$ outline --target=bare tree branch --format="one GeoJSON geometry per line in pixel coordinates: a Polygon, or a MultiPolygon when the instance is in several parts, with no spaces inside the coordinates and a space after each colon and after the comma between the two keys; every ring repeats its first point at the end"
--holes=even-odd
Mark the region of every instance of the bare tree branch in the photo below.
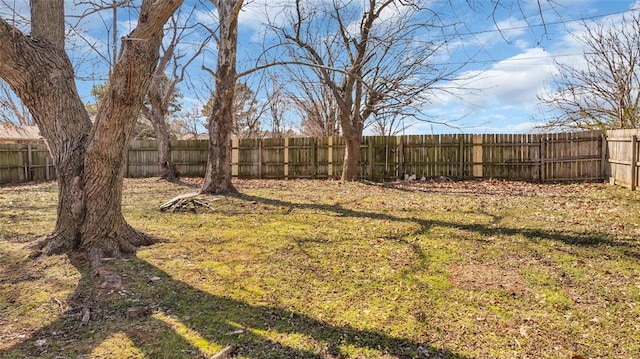
{"type": "Polygon", "coordinates": [[[583,23],[583,32],[574,37],[586,46],[582,56],[584,64],[577,65],[555,62],[558,70],[545,94],[539,96],[540,102],[553,112],[559,112],[559,115],[540,127],[558,129],[613,129],[636,128],[640,127],[640,13],[635,12],[630,16],[623,15],[622,21],[614,23],[601,22],[597,24],[583,23]]]}

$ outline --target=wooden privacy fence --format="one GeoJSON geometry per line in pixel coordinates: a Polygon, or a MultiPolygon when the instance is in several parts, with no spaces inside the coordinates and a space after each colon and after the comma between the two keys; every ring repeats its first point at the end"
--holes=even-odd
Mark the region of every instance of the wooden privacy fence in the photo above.
{"type": "Polygon", "coordinates": [[[47,147],[44,143],[10,144],[0,143],[0,183],[8,183],[47,180],[56,178],[55,168],[49,155],[49,151],[47,147]]]}
{"type": "MultiPolygon", "coordinates": [[[[364,137],[360,151],[359,178],[375,181],[394,180],[415,175],[417,179],[444,177],[456,179],[492,178],[541,182],[574,181],[607,181],[633,188],[638,188],[640,147],[637,138],[640,132],[634,131],[609,131],[605,134],[598,131],[576,133],[479,135],[465,134],[443,135],[415,135],[388,137],[376,136],[364,137]]],[[[337,178],[341,175],[345,141],[339,137],[316,138],[236,139],[232,141],[232,175],[238,178],[337,178]]],[[[25,145],[2,145],[0,155],[0,183],[48,179],[56,176],[43,144],[25,145]]],[[[204,176],[209,141],[183,141],[172,141],[172,157],[182,176],[204,176]]],[[[151,177],[159,175],[156,142],[151,140],[133,142],[128,152],[127,177],[151,177]]]]}
{"type": "MultiPolygon", "coordinates": [[[[583,133],[535,134],[472,135],[468,134],[442,135],[415,135],[390,137],[376,136],[364,137],[360,152],[359,178],[375,181],[402,179],[405,175],[428,178],[445,177],[454,179],[493,178],[535,181],[594,181],[604,179],[603,164],[603,136],[601,132],[581,132],[583,133]]],[[[338,137],[310,138],[238,139],[232,140],[232,176],[240,178],[337,178],[341,174],[345,147],[343,138],[338,137]]],[[[207,155],[207,141],[172,141],[172,158],[183,176],[203,176],[207,155]]],[[[130,177],[158,176],[157,151],[153,140],[134,142],[129,151],[127,173],[130,177]]]]}
{"type": "Polygon", "coordinates": [[[624,186],[634,190],[638,188],[640,175],[640,145],[638,138],[640,135],[640,130],[635,129],[631,130],[617,130],[607,131],[606,141],[604,146],[607,154],[607,160],[605,163],[605,174],[610,183],[624,186]]]}

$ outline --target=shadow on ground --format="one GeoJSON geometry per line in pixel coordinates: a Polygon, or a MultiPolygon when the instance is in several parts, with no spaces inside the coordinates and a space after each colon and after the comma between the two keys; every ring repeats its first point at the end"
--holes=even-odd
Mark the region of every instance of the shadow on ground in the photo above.
{"type": "Polygon", "coordinates": [[[121,288],[102,287],[99,279],[90,271],[84,254],[73,253],[68,258],[83,275],[75,291],[65,304],[66,309],[57,320],[15,345],[0,352],[1,358],[113,358],[115,348],[121,357],[173,358],[209,358],[223,347],[234,345],[234,353],[229,357],[262,358],[346,358],[345,348],[362,348],[381,358],[466,358],[461,355],[403,338],[391,337],[383,333],[330,324],[298,313],[267,305],[250,305],[244,302],[202,291],[184,282],[172,279],[168,274],[147,262],[135,257],[108,262],[111,269],[121,274],[124,280],[121,288]]]}
{"type": "Polygon", "coordinates": [[[575,233],[568,231],[550,231],[538,229],[514,228],[499,225],[500,218],[487,213],[482,213],[493,219],[491,224],[469,224],[433,219],[425,219],[414,217],[404,217],[383,213],[362,211],[346,208],[338,204],[334,205],[310,203],[297,203],[245,194],[244,193],[231,195],[245,201],[286,208],[289,213],[295,209],[307,209],[335,213],[341,216],[367,218],[379,220],[387,220],[393,222],[409,222],[418,224],[420,228],[419,233],[423,233],[436,226],[475,232],[487,237],[498,235],[521,235],[530,240],[549,240],[561,242],[569,245],[584,246],[595,246],[604,245],[621,249],[627,256],[640,258],[640,242],[621,240],[612,237],[604,233],[591,232],[587,233],[575,233]]]}

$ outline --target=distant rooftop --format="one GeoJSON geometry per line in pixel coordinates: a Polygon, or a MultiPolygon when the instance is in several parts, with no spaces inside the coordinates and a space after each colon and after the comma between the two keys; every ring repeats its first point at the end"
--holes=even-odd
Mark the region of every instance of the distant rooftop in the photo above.
{"type": "Polygon", "coordinates": [[[0,142],[19,142],[38,141],[43,139],[37,126],[19,126],[11,125],[0,123],[0,142]]]}

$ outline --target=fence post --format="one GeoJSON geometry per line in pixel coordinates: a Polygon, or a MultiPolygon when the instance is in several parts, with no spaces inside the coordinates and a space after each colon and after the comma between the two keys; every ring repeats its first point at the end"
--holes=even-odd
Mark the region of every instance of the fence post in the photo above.
{"type": "Polygon", "coordinates": [[[45,174],[46,180],[50,180],[50,170],[49,166],[50,166],[49,160],[49,156],[48,155],[45,159],[45,174]]]}
{"type": "Polygon", "coordinates": [[[404,172],[404,155],[403,136],[398,136],[397,139],[397,168],[396,175],[397,179],[401,179],[401,177],[404,172]]]}
{"type": "Polygon", "coordinates": [[[328,139],[327,158],[328,162],[327,167],[328,165],[327,172],[328,178],[332,178],[334,174],[333,167],[333,154],[334,136],[329,136],[328,139]]]}
{"type": "Polygon", "coordinates": [[[607,165],[606,167],[607,159],[607,155],[608,147],[606,133],[602,133],[601,136],[601,148],[600,146],[601,154],[601,160],[600,171],[603,181],[607,180],[607,165]]]}
{"type": "Polygon", "coordinates": [[[546,139],[543,134],[540,140],[540,182],[545,182],[545,166],[546,146],[546,139]]]}
{"type": "Polygon", "coordinates": [[[261,179],[262,179],[262,174],[263,166],[262,162],[263,158],[263,151],[262,140],[260,139],[257,140],[258,144],[258,178],[261,179]]]}
{"type": "Polygon", "coordinates": [[[284,141],[284,170],[283,168],[284,174],[284,178],[288,180],[289,172],[289,138],[285,136],[284,141]]]}
{"type": "Polygon", "coordinates": [[[129,164],[129,157],[130,145],[127,145],[127,147],[125,151],[125,155],[124,164],[125,172],[124,177],[127,178],[128,178],[130,173],[129,164]]]}
{"type": "Polygon", "coordinates": [[[316,178],[317,176],[317,157],[318,159],[317,146],[316,139],[315,136],[312,140],[312,178],[316,178]]]}
{"type": "Polygon", "coordinates": [[[464,173],[464,146],[465,144],[464,139],[464,135],[463,134],[459,134],[459,150],[458,148],[459,154],[459,168],[458,179],[463,179],[465,178],[464,173]]]}
{"type": "Polygon", "coordinates": [[[367,150],[367,170],[368,180],[373,181],[374,181],[373,174],[374,161],[373,160],[373,143],[375,142],[373,137],[368,137],[367,150]]]}
{"type": "Polygon", "coordinates": [[[637,165],[638,160],[637,139],[637,135],[633,135],[631,139],[632,152],[631,165],[631,182],[630,187],[631,191],[634,191],[637,187],[637,182],[638,178],[637,173],[638,166],[637,165]]]}
{"type": "Polygon", "coordinates": [[[27,147],[27,178],[30,182],[34,180],[33,169],[33,155],[32,144],[28,142],[27,147]]]}
{"type": "Polygon", "coordinates": [[[239,178],[239,139],[234,137],[231,141],[232,145],[231,149],[232,155],[232,177],[239,178]]]}
{"type": "Polygon", "coordinates": [[[473,135],[473,154],[472,158],[473,172],[473,177],[479,178],[483,178],[483,139],[482,135],[473,135]]]}

